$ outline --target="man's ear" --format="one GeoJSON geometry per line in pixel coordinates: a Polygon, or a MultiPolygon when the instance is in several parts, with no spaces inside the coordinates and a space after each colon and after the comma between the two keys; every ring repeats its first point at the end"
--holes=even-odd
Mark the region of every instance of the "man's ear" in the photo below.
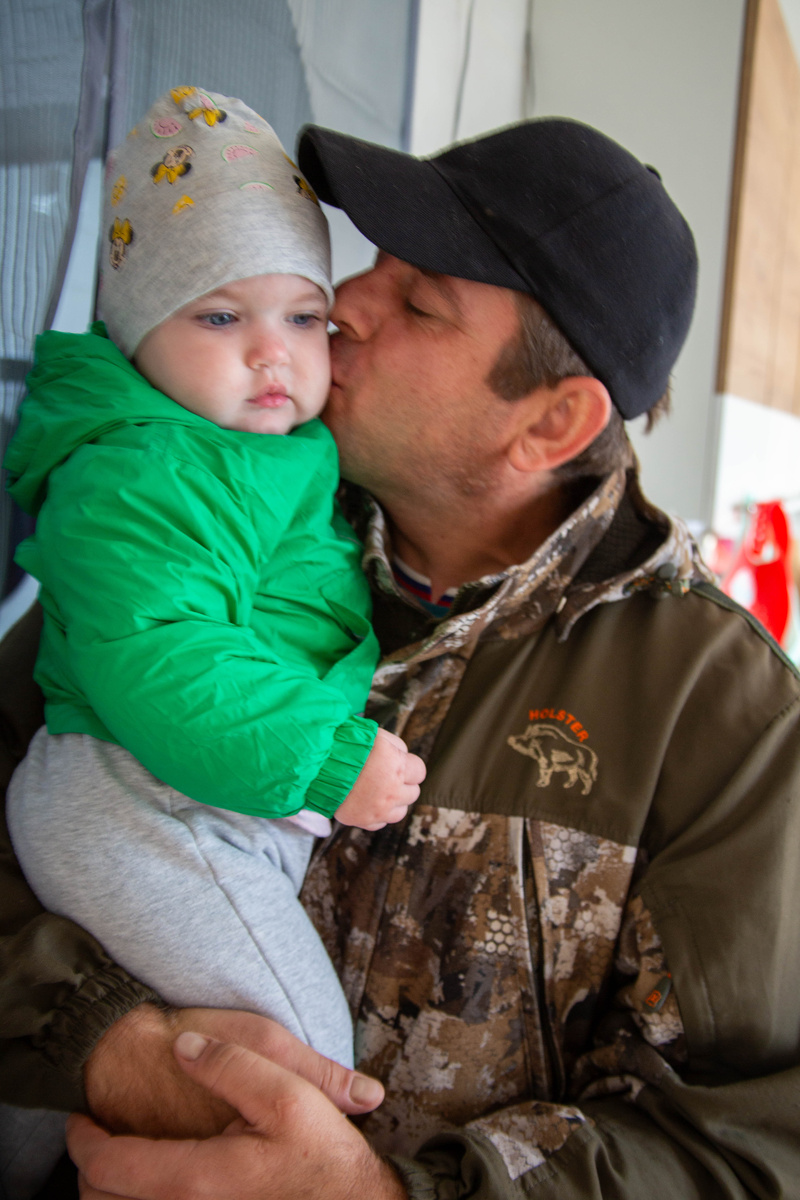
{"type": "Polygon", "coordinates": [[[578,456],[605,428],[610,418],[612,404],[608,390],[600,381],[592,377],[569,376],[552,388],[541,388],[518,401],[521,419],[508,452],[509,463],[518,471],[527,472],[552,470],[578,456]]]}

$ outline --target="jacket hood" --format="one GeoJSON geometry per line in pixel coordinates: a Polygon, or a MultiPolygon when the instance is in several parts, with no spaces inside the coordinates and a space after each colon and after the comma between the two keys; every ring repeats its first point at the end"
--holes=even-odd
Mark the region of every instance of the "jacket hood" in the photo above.
{"type": "Polygon", "coordinates": [[[206,425],[205,419],[187,410],[151,386],[107,336],[103,322],[96,322],[89,333],[79,335],[52,331],[40,335],[36,342],[36,363],[27,380],[29,390],[21,409],[20,423],[3,462],[8,474],[8,490],[23,510],[36,516],[45,498],[49,475],[83,444],[90,443],[119,428],[144,421],[183,425],[206,425]]]}

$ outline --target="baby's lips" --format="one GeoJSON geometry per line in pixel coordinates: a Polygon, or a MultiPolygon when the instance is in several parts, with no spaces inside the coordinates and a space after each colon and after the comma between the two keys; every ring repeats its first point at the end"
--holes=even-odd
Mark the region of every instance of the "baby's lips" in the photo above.
{"type": "Polygon", "coordinates": [[[267,389],[249,400],[250,403],[263,408],[279,408],[288,403],[290,398],[286,392],[267,389]]]}

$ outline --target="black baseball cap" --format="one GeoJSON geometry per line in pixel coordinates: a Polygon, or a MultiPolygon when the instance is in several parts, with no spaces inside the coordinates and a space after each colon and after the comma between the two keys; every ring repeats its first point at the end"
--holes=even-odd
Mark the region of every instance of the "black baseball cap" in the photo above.
{"type": "Polygon", "coordinates": [[[581,123],[557,117],[526,121],[457,145],[425,160],[311,124],[302,131],[298,145],[299,166],[322,201],[342,209],[369,240],[388,253],[421,268],[529,293],[539,302],[594,373],[606,385],[617,408],[626,419],[648,411],[666,390],[670,372],[688,332],[696,294],[697,256],[691,231],[655,172],[601,132],[581,123]]]}

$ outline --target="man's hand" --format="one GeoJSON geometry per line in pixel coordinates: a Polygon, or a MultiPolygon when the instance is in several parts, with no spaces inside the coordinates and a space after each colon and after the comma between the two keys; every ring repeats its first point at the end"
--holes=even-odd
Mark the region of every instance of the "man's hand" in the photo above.
{"type": "Polygon", "coordinates": [[[347,1069],[322,1056],[270,1019],[245,1012],[197,1008],[163,1011],[152,1005],[142,1004],[118,1020],[99,1041],[85,1067],[85,1084],[89,1106],[96,1119],[115,1133],[133,1133],[151,1137],[206,1138],[222,1131],[236,1115],[224,1099],[197,1083],[178,1065],[172,1049],[176,1036],[186,1029],[223,1041],[231,1041],[269,1059],[314,1085],[342,1112],[353,1114],[370,1111],[383,1100],[383,1088],[377,1081],[347,1069]]]}
{"type": "Polygon", "coordinates": [[[240,1046],[220,1043],[189,1031],[176,1039],[175,1056],[193,1085],[207,1088],[220,1103],[240,1112],[222,1134],[203,1141],[173,1141],[111,1136],[86,1117],[73,1115],[68,1124],[68,1147],[80,1173],[82,1200],[107,1200],[111,1196],[135,1200],[180,1200],[211,1195],[217,1200],[305,1200],[312,1196],[327,1200],[408,1200],[406,1190],[392,1168],[374,1154],[361,1134],[318,1089],[298,1076],[240,1046]]]}
{"type": "Polygon", "coordinates": [[[380,728],[368,757],[351,790],[336,812],[336,819],[346,825],[356,826],[371,831],[383,828],[386,824],[398,822],[404,818],[408,808],[419,797],[421,784],[425,777],[426,769],[422,759],[410,753],[401,738],[380,728]]]}

